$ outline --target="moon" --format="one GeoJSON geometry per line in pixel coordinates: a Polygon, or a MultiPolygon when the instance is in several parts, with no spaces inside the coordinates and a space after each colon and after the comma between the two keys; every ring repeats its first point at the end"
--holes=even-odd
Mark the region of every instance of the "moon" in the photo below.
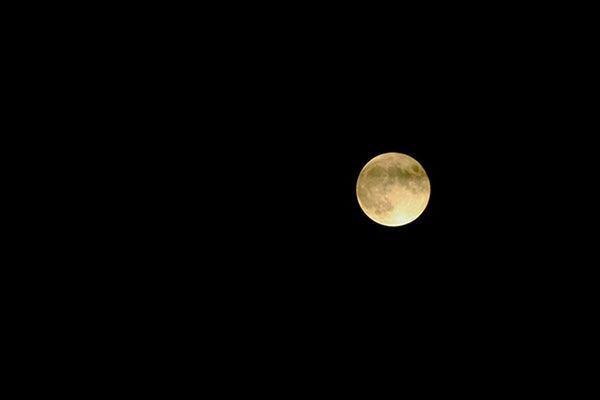
{"type": "Polygon", "coordinates": [[[405,154],[392,152],[379,155],[370,160],[362,169],[357,180],[356,191],[358,202],[361,208],[368,217],[377,223],[385,226],[394,227],[406,225],[417,219],[427,207],[430,197],[431,187],[429,179],[423,166],[413,158],[405,154]]]}

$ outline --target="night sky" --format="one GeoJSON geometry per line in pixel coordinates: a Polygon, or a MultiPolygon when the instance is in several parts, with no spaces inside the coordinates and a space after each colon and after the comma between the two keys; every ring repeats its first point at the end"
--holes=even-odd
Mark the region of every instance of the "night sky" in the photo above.
{"type": "Polygon", "coordinates": [[[152,122],[141,146],[148,186],[156,179],[153,211],[159,220],[143,222],[169,240],[163,255],[189,264],[182,273],[185,280],[206,274],[214,275],[225,288],[235,281],[243,287],[243,301],[252,301],[254,290],[272,294],[274,306],[283,308],[286,301],[314,305],[334,299],[390,312],[405,303],[391,298],[413,294],[424,300],[418,305],[428,312],[427,303],[459,305],[457,298],[468,297],[470,306],[483,308],[487,299],[496,305],[514,302],[505,292],[518,293],[539,279],[539,253],[548,250],[555,222],[568,223],[567,211],[559,206],[573,167],[570,158],[578,143],[555,136],[578,123],[571,102],[564,102],[566,90],[547,66],[556,49],[535,47],[504,34],[477,35],[475,29],[406,31],[393,25],[373,26],[366,30],[326,31],[303,35],[296,30],[281,36],[268,29],[251,35],[221,30],[199,54],[158,91],[158,100],[139,112],[152,122]],[[431,200],[424,214],[411,225],[394,229],[376,225],[361,212],[355,197],[356,178],[366,162],[383,152],[401,152],[416,158],[426,169],[432,184],[431,200]]]}
{"type": "MultiPolygon", "coordinates": [[[[168,189],[158,195],[169,205],[160,212],[168,229],[160,233],[168,242],[162,260],[169,265],[170,290],[184,287],[195,297],[199,284],[217,312],[234,315],[246,324],[298,326],[332,332],[352,331],[385,336],[403,334],[432,341],[441,328],[446,332],[471,327],[494,329],[500,317],[531,324],[532,306],[537,318],[555,309],[536,306],[541,298],[554,305],[553,282],[561,278],[561,271],[542,262],[548,252],[560,251],[550,230],[557,218],[555,209],[547,204],[561,194],[543,165],[557,147],[549,140],[525,141],[532,128],[548,111],[525,100],[516,92],[522,81],[511,80],[513,87],[497,81],[498,68],[471,70],[457,69],[452,73],[430,60],[427,70],[411,63],[409,56],[356,62],[349,71],[323,74],[318,69],[303,79],[305,71],[295,65],[274,75],[256,72],[249,90],[234,83],[220,100],[221,85],[215,88],[219,101],[216,114],[200,112],[187,126],[191,129],[169,148],[169,174],[163,178],[168,189]],[[356,178],[367,160],[386,151],[410,154],[424,166],[431,180],[432,192],[428,208],[418,220],[404,227],[388,228],[373,223],[361,211],[355,197],[356,178]],[[435,72],[435,65],[447,71],[441,76],[435,72]]],[[[553,167],[554,174],[563,175],[563,167],[553,167]]],[[[219,76],[227,83],[229,76],[219,76]]]]}
{"type": "Polygon", "coordinates": [[[586,223],[587,178],[593,159],[578,156],[589,150],[581,115],[589,105],[580,105],[570,88],[581,86],[559,61],[577,51],[556,41],[527,40],[499,29],[485,30],[486,20],[469,27],[449,21],[441,25],[381,23],[357,23],[340,17],[339,24],[291,25],[282,20],[271,25],[219,25],[192,35],[194,25],[178,24],[177,41],[155,42],[131,56],[134,64],[111,106],[122,111],[113,125],[135,133],[115,139],[111,157],[118,159],[107,168],[116,178],[100,213],[114,231],[109,240],[129,266],[125,269],[112,267],[124,293],[135,287],[135,297],[148,317],[170,322],[188,335],[209,333],[232,354],[248,354],[249,361],[279,347],[294,356],[352,362],[382,353],[398,358],[402,354],[420,365],[439,355],[447,367],[467,349],[497,354],[514,351],[525,342],[542,352],[538,334],[560,315],[570,315],[565,302],[582,303],[588,292],[576,290],[587,270],[577,267],[590,238],[574,227],[586,223]],[[359,172],[370,159],[384,152],[406,153],[420,162],[431,180],[431,197],[426,211],[410,225],[394,228],[377,225],[360,210],[354,189],[359,172]],[[579,240],[573,246],[568,238],[573,231],[579,240]]]}

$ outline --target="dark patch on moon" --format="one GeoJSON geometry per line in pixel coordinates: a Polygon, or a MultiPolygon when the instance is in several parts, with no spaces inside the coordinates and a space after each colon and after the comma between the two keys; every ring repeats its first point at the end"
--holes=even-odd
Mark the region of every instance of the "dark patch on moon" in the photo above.
{"type": "Polygon", "coordinates": [[[399,165],[393,165],[388,168],[388,173],[389,179],[394,180],[392,181],[405,187],[412,192],[416,193],[424,191],[428,189],[427,181],[425,171],[417,165],[412,166],[407,168],[399,165]]]}
{"type": "Polygon", "coordinates": [[[370,178],[383,178],[387,176],[388,174],[386,170],[381,166],[377,165],[376,165],[369,167],[366,172],[366,175],[370,178]]]}

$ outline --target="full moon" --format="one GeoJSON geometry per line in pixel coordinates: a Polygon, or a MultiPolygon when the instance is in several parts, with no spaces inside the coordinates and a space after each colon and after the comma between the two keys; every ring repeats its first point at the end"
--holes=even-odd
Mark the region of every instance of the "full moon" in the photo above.
{"type": "Polygon", "coordinates": [[[357,197],[360,207],[369,218],[381,225],[392,227],[402,226],[414,221],[423,213],[429,201],[431,189],[429,178],[421,164],[411,157],[400,153],[386,153],[375,157],[366,164],[359,175],[356,188],[357,197]]]}

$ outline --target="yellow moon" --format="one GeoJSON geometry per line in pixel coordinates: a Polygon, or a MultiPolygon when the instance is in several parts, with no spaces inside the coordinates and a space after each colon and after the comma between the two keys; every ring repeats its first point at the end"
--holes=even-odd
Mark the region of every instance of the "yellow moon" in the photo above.
{"type": "Polygon", "coordinates": [[[407,155],[399,153],[386,153],[377,156],[368,162],[361,171],[357,180],[356,193],[360,207],[369,218],[378,223],[385,226],[394,227],[405,225],[414,221],[423,213],[429,201],[431,189],[430,181],[424,169],[419,162],[407,155]]]}

